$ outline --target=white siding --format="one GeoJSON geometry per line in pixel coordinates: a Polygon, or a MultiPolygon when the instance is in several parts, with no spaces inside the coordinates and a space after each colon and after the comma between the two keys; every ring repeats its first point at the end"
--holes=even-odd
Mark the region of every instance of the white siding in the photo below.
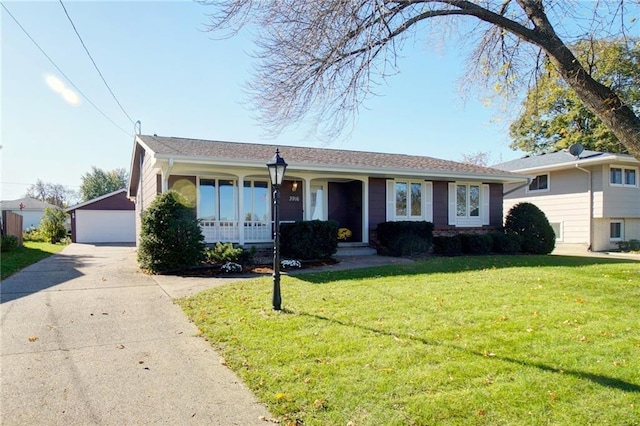
{"type": "Polygon", "coordinates": [[[624,239],[628,241],[628,240],[635,239],[640,240],[640,219],[625,219],[624,234],[624,239]]]}
{"type": "MultiPolygon", "coordinates": [[[[589,239],[589,174],[576,169],[551,172],[549,178],[549,191],[537,193],[527,193],[524,187],[504,197],[504,210],[505,216],[513,206],[520,202],[529,202],[534,204],[544,212],[550,222],[561,223],[563,234],[563,243],[578,244],[587,244],[589,239]]],[[[505,192],[509,191],[509,187],[505,185],[505,192]]]]}
{"type": "Polygon", "coordinates": [[[596,219],[594,222],[594,239],[592,247],[592,251],[601,251],[613,249],[618,249],[617,243],[610,240],[610,224],[612,221],[619,222],[623,222],[623,231],[622,240],[627,241],[634,239],[640,240],[640,219],[633,219],[613,218],[596,219]]]}
{"type": "Polygon", "coordinates": [[[136,203],[135,220],[136,242],[137,244],[141,228],[141,216],[143,211],[146,210],[157,196],[157,173],[159,173],[153,166],[153,158],[147,153],[145,153],[143,162],[140,173],[141,179],[138,189],[136,203]]]}
{"type": "Polygon", "coordinates": [[[625,218],[640,218],[640,188],[636,187],[613,187],[609,186],[604,192],[603,203],[603,217],[608,218],[624,217],[625,218]]]}
{"type": "Polygon", "coordinates": [[[44,214],[44,211],[22,211],[18,210],[13,212],[22,216],[23,218],[23,231],[31,227],[38,228],[40,224],[42,218],[44,214]]]}

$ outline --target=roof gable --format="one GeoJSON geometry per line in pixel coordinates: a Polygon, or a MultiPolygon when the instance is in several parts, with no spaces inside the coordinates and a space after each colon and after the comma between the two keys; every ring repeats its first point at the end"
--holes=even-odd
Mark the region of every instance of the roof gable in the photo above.
{"type": "Polygon", "coordinates": [[[75,205],[67,208],[66,211],[69,212],[80,209],[105,210],[135,210],[135,204],[127,198],[126,194],[127,190],[123,188],[90,200],[75,205]]]}

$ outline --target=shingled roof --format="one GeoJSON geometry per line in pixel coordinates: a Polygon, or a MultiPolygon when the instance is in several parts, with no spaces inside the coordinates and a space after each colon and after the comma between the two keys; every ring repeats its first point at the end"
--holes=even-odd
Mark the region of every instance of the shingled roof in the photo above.
{"type": "Polygon", "coordinates": [[[618,154],[599,152],[597,151],[585,150],[577,157],[565,150],[555,152],[525,157],[491,166],[494,168],[509,171],[525,172],[531,170],[560,169],[573,167],[577,164],[594,163],[621,162],[637,162],[633,156],[625,154],[618,154]]]}
{"type": "Polygon", "coordinates": [[[520,178],[520,175],[500,170],[424,156],[330,149],[248,143],[229,142],[145,135],[138,135],[136,139],[156,154],[156,158],[192,159],[196,158],[223,161],[227,163],[234,161],[251,162],[262,165],[273,156],[275,149],[279,148],[282,156],[286,159],[290,169],[302,169],[321,166],[329,169],[338,167],[359,170],[405,170],[426,174],[438,172],[452,174],[515,178],[520,178]]]}

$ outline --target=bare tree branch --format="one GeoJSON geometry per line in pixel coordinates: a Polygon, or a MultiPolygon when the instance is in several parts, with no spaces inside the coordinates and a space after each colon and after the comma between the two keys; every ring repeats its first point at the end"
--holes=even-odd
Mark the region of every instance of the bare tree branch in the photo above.
{"type": "Polygon", "coordinates": [[[357,115],[358,109],[388,77],[398,72],[397,58],[408,38],[414,36],[422,37],[442,23],[445,29],[453,29],[458,22],[466,30],[474,18],[478,24],[468,32],[456,35],[461,40],[477,41],[470,57],[470,67],[476,80],[505,94],[520,93],[522,88],[536,80],[542,53],[550,61],[589,109],[607,125],[634,155],[640,158],[640,119],[620,99],[612,89],[592,78],[587,65],[579,62],[557,30],[571,43],[591,37],[607,37],[625,35],[632,23],[628,17],[639,12],[640,4],[633,0],[582,2],[575,0],[386,0],[288,0],[270,1],[248,0],[208,0],[201,3],[214,6],[210,30],[232,35],[246,24],[257,27],[254,77],[249,89],[261,121],[276,134],[288,126],[299,125],[305,118],[328,137],[336,137],[357,115]]]}

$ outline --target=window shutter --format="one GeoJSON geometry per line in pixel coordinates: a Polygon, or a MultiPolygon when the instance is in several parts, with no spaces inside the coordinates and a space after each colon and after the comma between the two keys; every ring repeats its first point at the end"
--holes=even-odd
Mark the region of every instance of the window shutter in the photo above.
{"type": "Polygon", "coordinates": [[[448,198],[449,202],[448,209],[448,224],[455,226],[456,224],[456,183],[451,181],[448,185],[448,198]]]}
{"type": "Polygon", "coordinates": [[[423,205],[424,219],[429,222],[433,222],[433,182],[424,182],[424,186],[423,205]]]}
{"type": "Polygon", "coordinates": [[[395,181],[391,179],[386,181],[386,221],[395,221],[395,181]]]}
{"type": "Polygon", "coordinates": [[[482,184],[482,209],[481,213],[482,219],[482,225],[490,225],[490,186],[487,184],[482,184]]]}

